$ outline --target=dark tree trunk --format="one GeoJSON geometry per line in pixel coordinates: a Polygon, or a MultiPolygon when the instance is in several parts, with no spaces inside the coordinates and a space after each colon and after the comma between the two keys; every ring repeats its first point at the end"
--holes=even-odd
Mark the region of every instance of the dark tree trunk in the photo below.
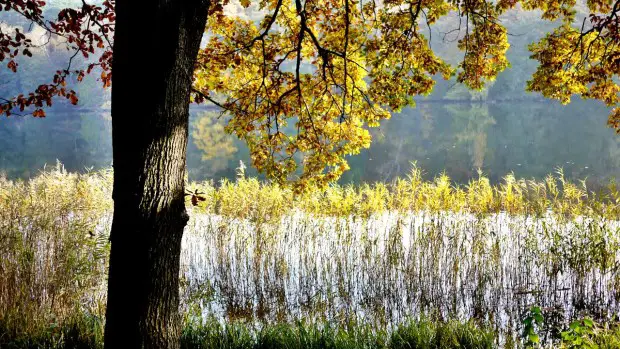
{"type": "Polygon", "coordinates": [[[105,337],[105,349],[134,348],[178,348],[181,326],[179,311],[179,268],[182,233],[188,219],[184,202],[184,181],[188,127],[189,103],[192,75],[207,17],[209,0],[117,0],[113,68],[112,108],[114,187],[114,214],[111,235],[111,247],[105,337]]]}

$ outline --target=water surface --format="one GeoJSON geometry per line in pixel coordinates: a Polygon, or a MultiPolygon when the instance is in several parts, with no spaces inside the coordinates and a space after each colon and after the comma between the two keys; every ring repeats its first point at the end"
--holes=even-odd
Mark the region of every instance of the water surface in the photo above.
{"type": "MultiPolygon", "coordinates": [[[[518,177],[541,178],[561,167],[568,179],[587,179],[592,183],[602,183],[613,177],[620,177],[620,138],[605,125],[609,109],[596,102],[576,100],[566,107],[554,102],[523,102],[468,103],[426,102],[395,115],[373,131],[373,145],[359,155],[350,157],[351,170],[343,176],[341,182],[389,181],[398,176],[406,176],[414,161],[430,179],[444,171],[457,182],[463,183],[476,176],[479,168],[495,183],[512,170],[518,177]]],[[[45,119],[22,117],[3,118],[0,122],[0,169],[12,178],[27,178],[36,174],[46,164],[54,164],[58,159],[70,171],[80,171],[110,166],[112,162],[111,139],[111,122],[108,110],[51,109],[45,119]]],[[[242,142],[231,136],[222,138],[206,131],[215,121],[203,122],[205,126],[200,133],[200,121],[204,118],[214,118],[215,112],[193,109],[191,115],[190,143],[188,147],[188,169],[192,180],[233,178],[240,159],[249,164],[248,150],[242,142]],[[202,149],[209,148],[216,149],[207,155],[202,149]]]]}

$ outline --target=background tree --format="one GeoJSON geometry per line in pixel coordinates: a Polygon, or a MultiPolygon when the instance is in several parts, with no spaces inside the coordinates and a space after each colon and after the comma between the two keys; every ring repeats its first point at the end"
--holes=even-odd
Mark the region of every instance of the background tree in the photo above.
{"type": "MultiPolygon", "coordinates": [[[[540,65],[527,88],[566,102],[574,94],[602,100],[609,105],[618,105],[618,15],[620,1],[588,0],[588,15],[576,24],[576,0],[496,0],[386,0],[381,2],[357,0],[261,0],[254,3],[254,10],[267,13],[262,20],[254,21],[231,16],[224,10],[228,0],[213,3],[207,0],[107,1],[95,6],[82,1],[81,7],[60,10],[56,20],[45,18],[42,0],[0,0],[1,9],[17,13],[52,36],[63,38],[73,56],[49,81],[29,92],[3,98],[0,111],[7,115],[30,108],[33,116],[42,117],[54,98],[63,97],[77,105],[77,92],[66,87],[71,75],[78,81],[96,69],[104,86],[110,86],[113,69],[112,107],[115,211],[112,229],[106,335],[106,348],[176,348],[180,331],[178,279],[182,232],[187,220],[184,180],[188,127],[188,107],[192,92],[196,102],[209,100],[232,115],[227,129],[247,141],[255,167],[281,182],[294,179],[298,189],[324,185],[337,178],[349,167],[344,157],[370,145],[368,129],[413,102],[412,96],[431,92],[435,75],[452,76],[472,89],[480,89],[507,67],[507,32],[499,17],[516,6],[542,10],[543,18],[562,21],[562,25],[530,49],[540,65]],[[436,56],[422,30],[450,12],[459,14],[457,47],[464,52],[462,60],[455,68],[436,56]],[[76,69],[72,63],[80,56],[92,60],[82,69],[76,69]],[[199,50],[205,27],[209,38],[205,49],[199,50]]],[[[0,59],[10,71],[18,72],[20,58],[31,56],[34,43],[20,30],[0,29],[0,59]]],[[[620,129],[618,108],[609,118],[610,125],[620,129]]],[[[249,0],[240,1],[247,8],[252,5],[249,0]]]]}
{"type": "Polygon", "coordinates": [[[230,162],[235,160],[235,156],[239,150],[235,142],[234,136],[230,135],[225,132],[225,120],[219,118],[217,113],[213,112],[201,112],[190,126],[190,130],[196,147],[201,152],[201,160],[209,163],[208,170],[206,166],[202,166],[202,170],[208,172],[210,178],[215,173],[224,170],[229,167],[230,162]]]}

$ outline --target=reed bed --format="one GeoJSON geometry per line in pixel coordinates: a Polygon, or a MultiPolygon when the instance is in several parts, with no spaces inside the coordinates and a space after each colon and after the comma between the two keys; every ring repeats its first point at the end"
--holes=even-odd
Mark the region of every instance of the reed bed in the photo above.
{"type": "MultiPolygon", "coordinates": [[[[427,182],[415,166],[409,176],[389,184],[334,185],[322,190],[313,190],[294,195],[292,189],[240,175],[236,181],[188,183],[189,192],[204,199],[196,207],[188,203],[191,218],[184,237],[182,260],[182,283],[183,309],[187,323],[204,323],[210,319],[266,324],[291,323],[304,319],[311,326],[327,323],[342,327],[352,322],[385,329],[391,333],[408,320],[427,318],[443,323],[474,321],[504,334],[505,342],[517,341],[522,317],[534,303],[543,307],[548,324],[566,325],[569,320],[587,313],[598,320],[608,319],[620,311],[620,224],[620,192],[614,181],[602,190],[590,191],[583,182],[576,184],[565,180],[561,170],[542,181],[519,179],[510,174],[495,186],[483,174],[466,185],[457,185],[444,175],[427,182]]],[[[69,324],[87,318],[102,324],[105,301],[105,274],[109,247],[107,239],[112,215],[111,186],[112,176],[110,170],[81,174],[66,173],[60,164],[27,181],[10,181],[0,175],[0,325],[4,332],[25,335],[49,329],[50,324],[69,324]]]]}
{"type": "Polygon", "coordinates": [[[106,235],[109,230],[111,179],[110,173],[106,171],[84,175],[67,173],[59,166],[43,172],[39,176],[28,181],[8,181],[0,175],[0,323],[5,331],[33,335],[51,324],[69,323],[77,314],[86,313],[101,318],[105,308],[104,292],[109,246],[106,235]]]}
{"type": "Polygon", "coordinates": [[[423,211],[436,212],[469,213],[476,215],[484,215],[503,212],[508,214],[541,217],[551,212],[555,215],[567,217],[583,216],[608,218],[614,220],[620,217],[620,188],[614,180],[596,190],[589,190],[585,181],[574,183],[566,180],[561,169],[539,181],[515,178],[513,174],[507,174],[499,184],[494,185],[482,174],[465,185],[456,184],[445,174],[430,181],[423,180],[422,170],[414,166],[407,177],[397,179],[391,183],[380,183],[342,186],[335,184],[323,189],[310,190],[295,194],[291,189],[267,182],[262,182],[255,178],[246,178],[241,170],[236,181],[222,180],[217,186],[211,182],[189,183],[190,190],[199,192],[204,199],[193,211],[198,212],[248,220],[261,223],[278,222],[280,218],[298,210],[311,215],[326,217],[356,217],[365,218],[386,212],[398,212],[403,213],[423,211]]]}
{"type": "Polygon", "coordinates": [[[534,304],[545,307],[560,324],[586,312],[600,319],[609,319],[620,310],[620,277],[618,267],[620,224],[616,221],[581,217],[569,220],[552,215],[536,218],[498,213],[481,218],[471,214],[420,211],[408,214],[388,212],[365,219],[310,216],[302,212],[286,216],[275,226],[258,226],[251,222],[214,215],[194,215],[190,221],[182,257],[186,298],[198,301],[202,316],[217,316],[228,319],[257,319],[267,322],[307,319],[345,323],[353,319],[388,328],[409,318],[424,315],[439,319],[479,320],[507,333],[518,327],[525,312],[534,304]]]}

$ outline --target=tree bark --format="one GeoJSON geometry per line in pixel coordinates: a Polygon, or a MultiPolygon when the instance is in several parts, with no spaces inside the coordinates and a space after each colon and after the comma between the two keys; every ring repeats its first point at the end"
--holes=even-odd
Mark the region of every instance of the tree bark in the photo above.
{"type": "Polygon", "coordinates": [[[111,246],[105,336],[105,349],[131,348],[178,348],[182,323],[178,312],[179,300],[179,270],[182,234],[188,218],[184,202],[189,103],[193,72],[208,13],[209,0],[117,0],[113,66],[112,109],[114,186],[113,190],[114,214],[110,238],[111,246]]]}

